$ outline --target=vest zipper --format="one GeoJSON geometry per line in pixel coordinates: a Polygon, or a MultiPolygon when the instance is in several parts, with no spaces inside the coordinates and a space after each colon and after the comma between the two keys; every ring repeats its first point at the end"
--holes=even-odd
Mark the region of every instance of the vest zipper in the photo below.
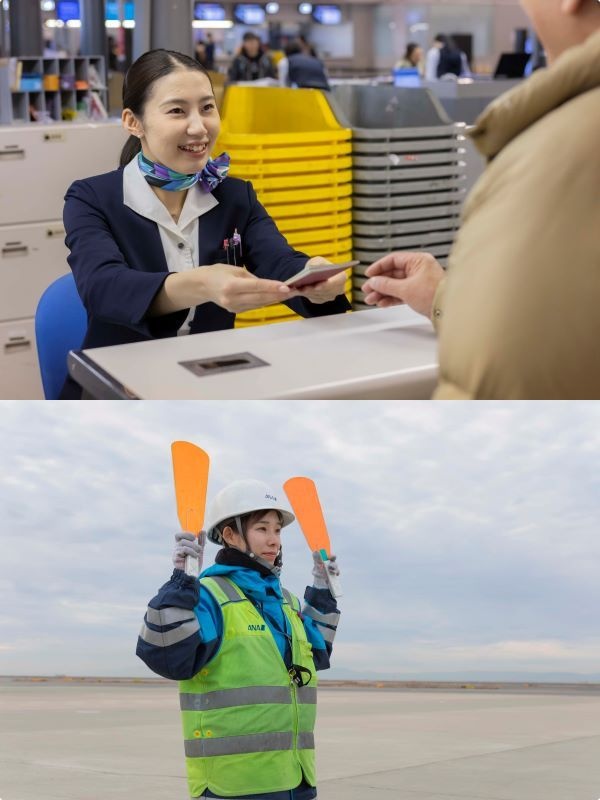
{"type": "Polygon", "coordinates": [[[294,712],[294,734],[293,745],[294,753],[297,759],[298,763],[300,763],[297,753],[297,744],[299,723],[299,719],[297,695],[297,687],[294,680],[290,674],[290,687],[292,691],[294,712]]]}

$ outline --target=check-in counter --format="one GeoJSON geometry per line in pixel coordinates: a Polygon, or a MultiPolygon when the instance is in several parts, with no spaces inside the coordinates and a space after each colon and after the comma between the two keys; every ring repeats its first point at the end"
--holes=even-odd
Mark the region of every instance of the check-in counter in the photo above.
{"type": "Polygon", "coordinates": [[[253,328],[222,331],[71,352],[68,359],[70,375],[84,388],[87,397],[101,399],[424,399],[431,397],[437,379],[437,345],[435,333],[429,321],[406,306],[375,309],[253,328]]]}

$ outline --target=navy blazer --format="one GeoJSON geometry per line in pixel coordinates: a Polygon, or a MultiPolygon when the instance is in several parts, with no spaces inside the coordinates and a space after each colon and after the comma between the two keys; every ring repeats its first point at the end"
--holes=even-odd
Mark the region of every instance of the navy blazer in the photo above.
{"type": "MultiPolygon", "coordinates": [[[[75,182],[67,190],[64,209],[65,242],[70,252],[68,259],[81,298],[88,314],[88,327],[82,347],[89,348],[174,336],[187,316],[188,309],[157,317],[147,317],[148,310],[169,273],[157,224],[124,205],[122,168],[114,171],[75,182]]],[[[222,242],[237,229],[242,239],[244,266],[257,277],[284,280],[301,270],[309,256],[291,248],[257,198],[251,183],[229,177],[211,192],[220,203],[199,218],[199,264],[208,265],[225,261],[222,242]]],[[[191,334],[233,328],[235,315],[213,303],[205,303],[198,306],[190,326],[191,334]]],[[[317,305],[304,298],[293,298],[285,303],[297,313],[305,317],[343,313],[351,308],[344,294],[331,301],[317,305]]]]}

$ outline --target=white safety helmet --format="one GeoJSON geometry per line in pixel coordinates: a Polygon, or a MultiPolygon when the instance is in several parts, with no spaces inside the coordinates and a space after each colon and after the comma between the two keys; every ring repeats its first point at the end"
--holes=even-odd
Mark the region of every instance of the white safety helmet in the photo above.
{"type": "Polygon", "coordinates": [[[239,518],[246,514],[256,511],[265,510],[273,510],[279,512],[282,517],[282,528],[294,522],[295,517],[288,507],[279,501],[274,491],[267,485],[258,480],[246,479],[233,482],[220,491],[214,498],[209,509],[206,530],[207,538],[216,544],[222,545],[223,541],[219,525],[226,520],[239,518]]]}

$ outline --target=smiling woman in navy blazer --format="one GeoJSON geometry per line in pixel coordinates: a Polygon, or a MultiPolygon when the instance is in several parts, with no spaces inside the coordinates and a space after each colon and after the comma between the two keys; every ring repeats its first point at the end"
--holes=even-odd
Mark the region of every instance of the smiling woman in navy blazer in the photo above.
{"type": "MultiPolygon", "coordinates": [[[[156,49],[141,56],[127,72],[123,93],[123,125],[131,134],[123,149],[119,170],[74,182],[66,193],[64,215],[68,260],[88,316],[88,327],[82,347],[88,348],[232,328],[236,313],[282,301],[303,317],[342,313],[351,308],[344,295],[345,273],[298,291],[281,283],[305,267],[308,256],[290,247],[256,197],[251,183],[226,176],[229,159],[225,153],[214,160],[208,157],[219,132],[220,120],[208,74],[198,62],[180,53],[156,49]]],[[[63,398],[80,397],[80,388],[69,378],[62,393],[63,398]]]]}

